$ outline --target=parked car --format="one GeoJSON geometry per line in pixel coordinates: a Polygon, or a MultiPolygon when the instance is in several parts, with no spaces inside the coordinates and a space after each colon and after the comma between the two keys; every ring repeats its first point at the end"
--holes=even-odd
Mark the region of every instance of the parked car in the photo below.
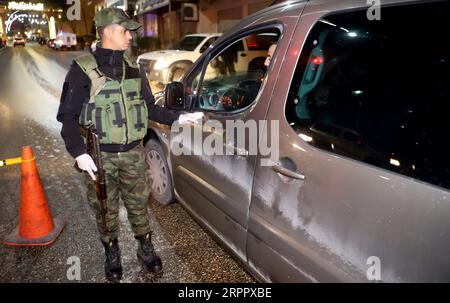
{"type": "Polygon", "coordinates": [[[63,32],[59,32],[57,36],[54,41],[54,48],[57,50],[75,50],[76,46],[77,46],[77,41],[76,34],[72,33],[63,32]]]}
{"type": "Polygon", "coordinates": [[[150,52],[142,54],[138,57],[137,61],[146,72],[149,81],[165,84],[172,81],[179,81],[184,74],[209,46],[211,45],[220,37],[221,33],[205,33],[203,34],[199,34],[187,35],[181,39],[178,43],[171,47],[170,49],[150,52]]]}
{"type": "Polygon", "coordinates": [[[56,39],[51,39],[47,40],[47,46],[50,48],[55,48],[55,44],[54,40],[56,39]]]}
{"type": "Polygon", "coordinates": [[[41,45],[46,45],[47,43],[47,39],[44,37],[38,37],[37,40],[38,44],[41,45]]]}
{"type": "MultiPolygon", "coordinates": [[[[417,1],[385,0],[381,6],[382,18],[373,22],[367,16],[372,7],[360,0],[318,1],[296,1],[272,6],[248,17],[218,39],[191,67],[181,81],[168,84],[165,93],[156,95],[157,103],[181,111],[203,111],[206,121],[215,120],[217,128],[200,128],[203,139],[213,133],[226,137],[225,128],[227,121],[259,122],[257,134],[241,141],[225,141],[223,146],[236,152],[231,155],[210,155],[193,153],[204,146],[201,140],[184,141],[167,127],[151,122],[145,142],[148,173],[154,199],[163,204],[178,201],[259,280],[269,282],[365,282],[374,281],[397,282],[449,282],[450,278],[450,161],[446,139],[450,128],[445,122],[449,97],[448,79],[450,50],[444,39],[442,23],[450,7],[450,1],[417,1]],[[278,38],[275,52],[263,77],[256,77],[254,70],[218,72],[216,59],[247,37],[274,37],[278,38]],[[261,147],[278,142],[279,150],[271,154],[249,153],[254,136],[261,147]],[[174,145],[184,152],[174,153],[174,145]]],[[[198,124],[188,125],[192,132],[199,129],[198,124]]]]}
{"type": "Polygon", "coordinates": [[[21,45],[21,46],[25,47],[26,41],[25,37],[20,35],[16,35],[14,38],[13,42],[13,46],[16,47],[17,45],[21,45]]]}

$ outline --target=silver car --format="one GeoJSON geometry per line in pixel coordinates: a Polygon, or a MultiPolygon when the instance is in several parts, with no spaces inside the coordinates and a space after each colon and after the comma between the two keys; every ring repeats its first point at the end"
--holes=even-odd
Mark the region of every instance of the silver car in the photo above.
{"type": "MultiPolygon", "coordinates": [[[[174,130],[152,122],[146,141],[147,158],[153,197],[162,204],[178,201],[259,280],[270,282],[433,282],[450,281],[450,155],[446,139],[450,131],[447,121],[449,94],[448,80],[450,53],[443,24],[450,7],[449,1],[414,1],[384,0],[380,8],[363,0],[307,1],[290,1],[272,6],[248,17],[214,43],[198,60],[180,82],[170,83],[159,99],[165,106],[185,112],[205,112],[204,121],[187,126],[204,138],[215,132],[225,138],[229,121],[241,121],[248,127],[256,125],[258,146],[279,145],[276,156],[251,152],[255,136],[248,135],[242,140],[223,141],[224,150],[235,151],[229,155],[198,153],[205,141],[182,142],[174,130]],[[267,49],[276,44],[275,53],[250,64],[236,59],[243,54],[234,46],[243,41],[252,47],[267,49]],[[208,121],[215,121],[216,129],[201,127],[208,121]],[[181,148],[184,153],[174,152],[174,147],[181,148]],[[244,65],[237,69],[238,60],[244,65]]],[[[242,134],[250,131],[237,128],[242,134]]]]}

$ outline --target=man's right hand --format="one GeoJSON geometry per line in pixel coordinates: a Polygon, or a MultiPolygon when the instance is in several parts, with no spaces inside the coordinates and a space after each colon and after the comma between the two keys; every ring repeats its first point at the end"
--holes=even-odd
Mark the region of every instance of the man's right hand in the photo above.
{"type": "Polygon", "coordinates": [[[189,113],[181,114],[178,119],[178,121],[180,124],[184,124],[189,122],[194,124],[199,123],[202,119],[204,115],[204,113],[202,112],[192,112],[194,113],[189,113]]]}
{"type": "Polygon", "coordinates": [[[97,170],[97,168],[91,156],[85,153],[75,158],[76,161],[79,168],[84,171],[88,172],[93,181],[97,180],[94,174],[97,170]]]}

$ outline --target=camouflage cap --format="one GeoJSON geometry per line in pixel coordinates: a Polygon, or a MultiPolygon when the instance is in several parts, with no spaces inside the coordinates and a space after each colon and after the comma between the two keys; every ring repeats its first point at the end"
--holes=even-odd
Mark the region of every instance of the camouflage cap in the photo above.
{"type": "Polygon", "coordinates": [[[110,7],[104,9],[97,12],[94,18],[95,25],[97,28],[113,24],[118,24],[131,31],[134,31],[138,29],[142,26],[140,23],[134,21],[122,10],[118,8],[110,7]]]}

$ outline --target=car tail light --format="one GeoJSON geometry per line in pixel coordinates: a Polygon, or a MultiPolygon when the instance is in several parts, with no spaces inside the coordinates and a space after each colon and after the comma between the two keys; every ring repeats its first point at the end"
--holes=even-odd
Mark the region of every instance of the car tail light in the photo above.
{"type": "Polygon", "coordinates": [[[319,65],[323,63],[323,58],[319,56],[317,57],[315,57],[312,61],[314,64],[319,65]]]}

